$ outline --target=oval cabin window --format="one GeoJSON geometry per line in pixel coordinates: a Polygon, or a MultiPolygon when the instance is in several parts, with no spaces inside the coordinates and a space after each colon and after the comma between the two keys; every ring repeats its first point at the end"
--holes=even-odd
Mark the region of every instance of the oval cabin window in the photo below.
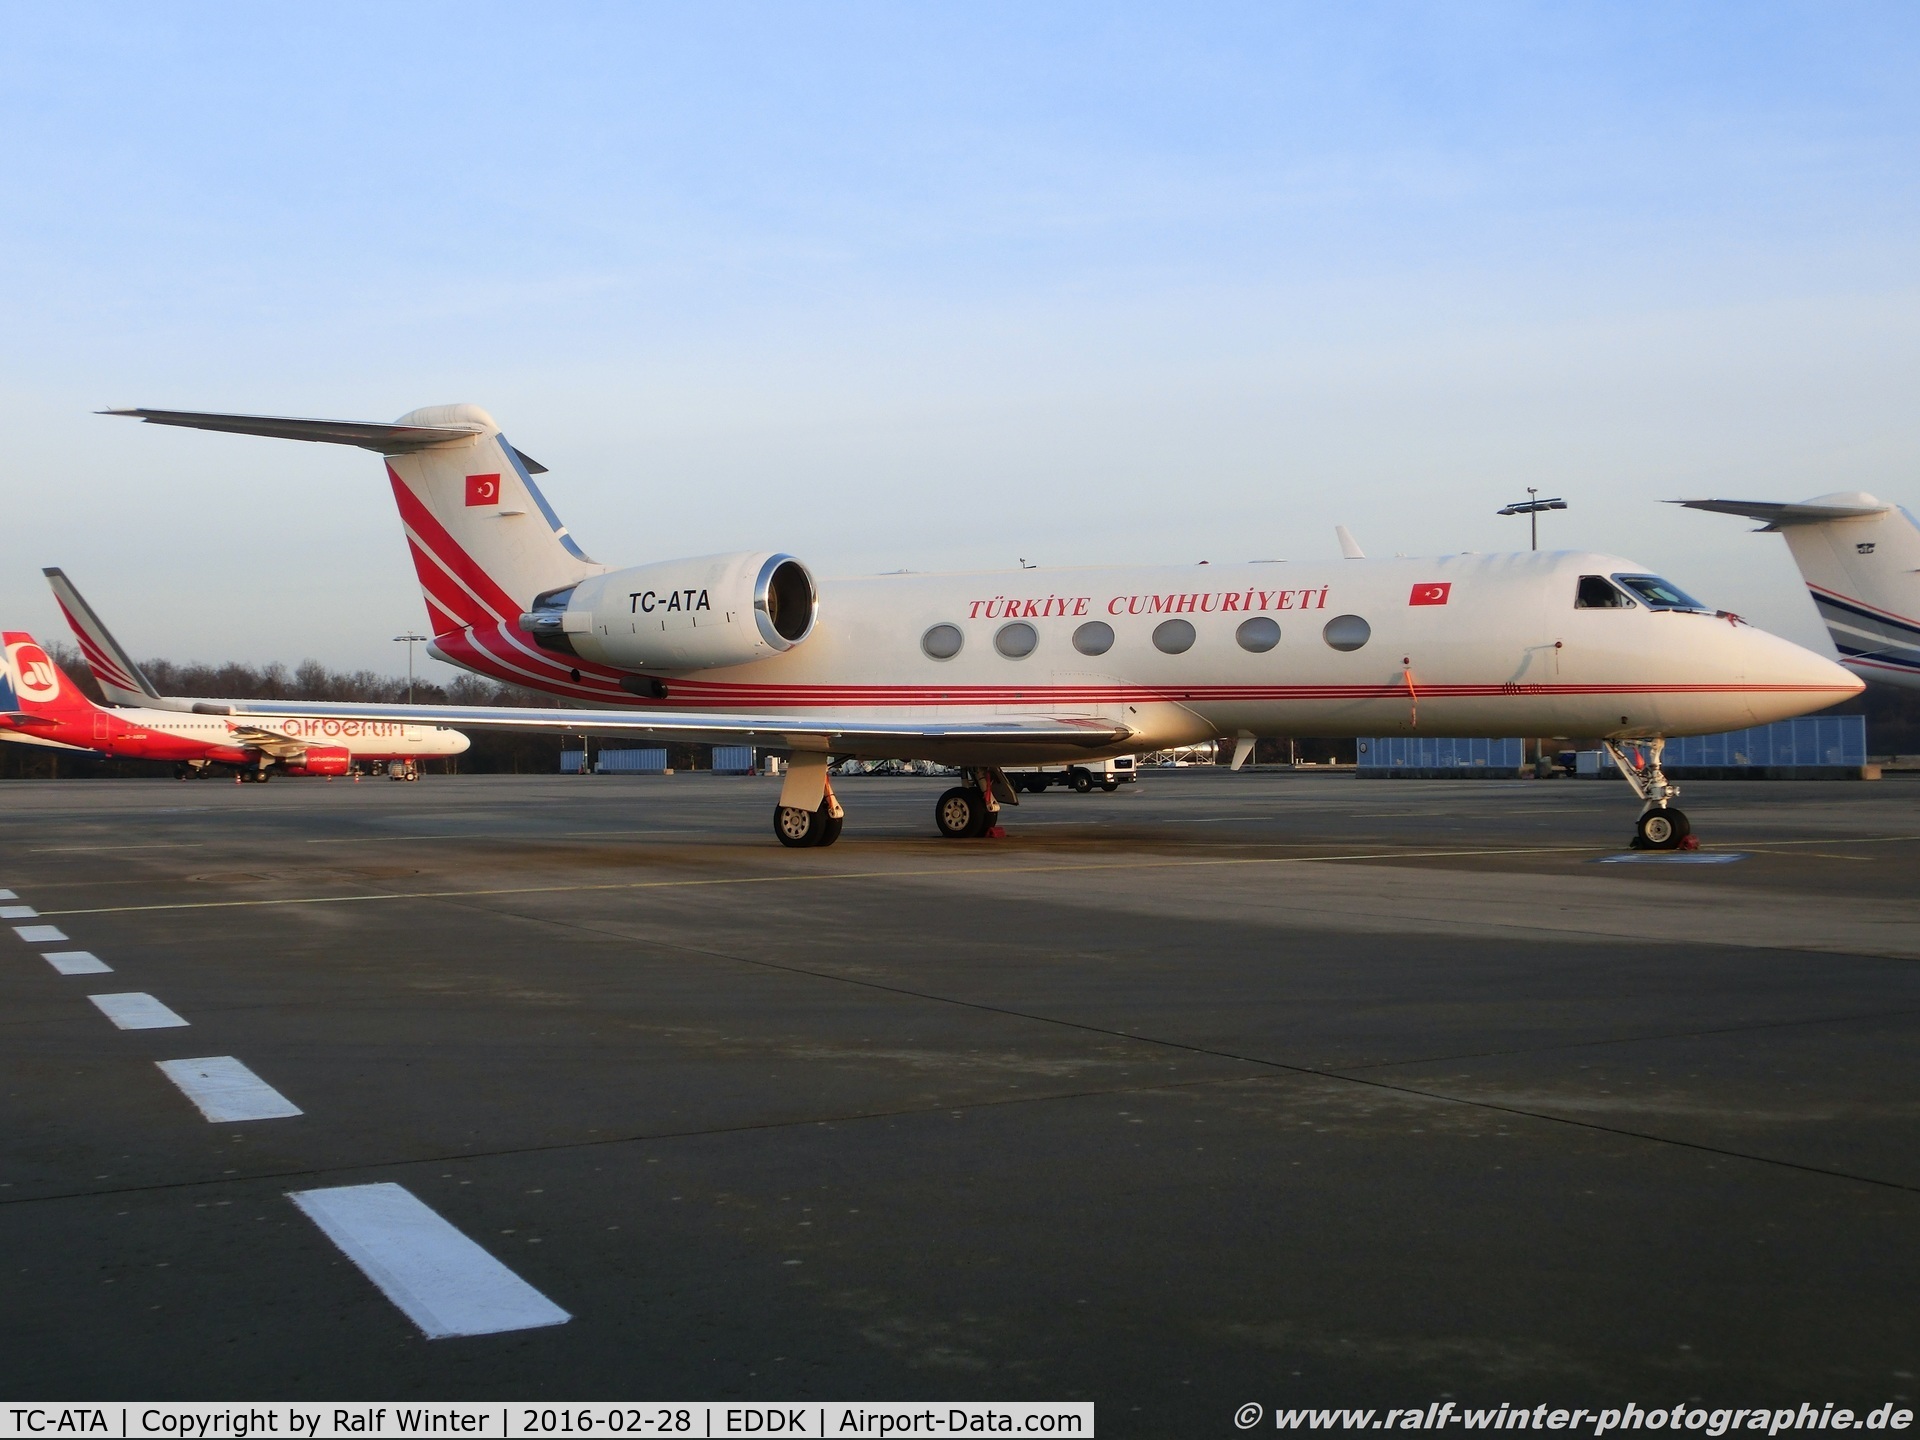
{"type": "Polygon", "coordinates": [[[1193,624],[1180,618],[1162,622],[1153,632],[1152,639],[1156,648],[1167,654],[1180,654],[1191,648],[1197,638],[1193,624]]]}
{"type": "Polygon", "coordinates": [[[1090,621],[1081,625],[1073,632],[1072,645],[1082,655],[1095,656],[1106,653],[1114,643],[1115,635],[1111,626],[1102,621],[1090,621]]]}
{"type": "Polygon", "coordinates": [[[1354,651],[1365,645],[1371,637],[1371,627],[1365,619],[1356,615],[1347,614],[1334,617],[1323,628],[1323,638],[1326,644],[1337,651],[1354,651]]]}
{"type": "Polygon", "coordinates": [[[925,654],[936,660],[947,660],[958,654],[963,644],[963,634],[956,625],[944,623],[934,625],[924,633],[921,644],[925,654]]]}
{"type": "Polygon", "coordinates": [[[1037,645],[1037,630],[1026,622],[1014,622],[1004,626],[996,633],[994,642],[996,650],[1006,658],[1019,659],[1031,654],[1037,645]]]}
{"type": "Polygon", "coordinates": [[[1236,628],[1235,639],[1242,649],[1255,653],[1264,653],[1273,649],[1281,640],[1281,629],[1277,622],[1266,616],[1257,616],[1244,621],[1236,628]]]}

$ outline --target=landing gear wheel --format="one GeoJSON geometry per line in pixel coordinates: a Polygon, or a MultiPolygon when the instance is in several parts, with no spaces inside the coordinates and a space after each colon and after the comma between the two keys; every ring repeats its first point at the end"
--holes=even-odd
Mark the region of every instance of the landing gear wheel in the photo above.
{"type": "Polygon", "coordinates": [[[775,806],[773,825],[774,832],[782,844],[791,848],[808,848],[820,843],[821,817],[818,813],[794,807],[775,806]]]}
{"type": "Polygon", "coordinates": [[[950,839],[977,838],[984,835],[990,823],[990,814],[981,791],[972,787],[955,787],[943,793],[936,804],[936,824],[942,836],[950,839]]]}
{"type": "Polygon", "coordinates": [[[1651,809],[1641,816],[1636,826],[1634,848],[1657,850],[1678,850],[1690,834],[1690,823],[1684,813],[1672,807],[1651,809]]]}
{"type": "Polygon", "coordinates": [[[815,817],[815,830],[818,838],[814,841],[815,845],[822,848],[833,845],[840,838],[844,825],[844,816],[832,816],[827,814],[824,807],[815,817]]]}
{"type": "Polygon", "coordinates": [[[1077,793],[1083,794],[1090,793],[1095,783],[1091,775],[1083,770],[1076,770],[1072,773],[1071,782],[1072,789],[1077,793]]]}

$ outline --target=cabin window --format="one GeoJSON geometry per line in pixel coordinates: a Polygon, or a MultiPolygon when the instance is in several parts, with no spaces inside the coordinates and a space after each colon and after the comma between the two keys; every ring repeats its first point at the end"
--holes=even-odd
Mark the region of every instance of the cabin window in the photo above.
{"type": "Polygon", "coordinates": [[[941,623],[930,627],[923,635],[921,645],[924,653],[935,660],[947,660],[958,654],[962,648],[963,636],[959,628],[953,624],[941,623]]]}
{"type": "Polygon", "coordinates": [[[1655,610],[1687,610],[1711,613],[1711,609],[1659,577],[1648,575],[1616,574],[1612,578],[1655,610]]]}
{"type": "Polygon", "coordinates": [[[1003,626],[996,632],[994,643],[996,650],[1003,656],[1010,659],[1021,659],[1031,654],[1037,645],[1038,636],[1035,627],[1024,622],[1015,622],[1003,626]]]}
{"type": "Polygon", "coordinates": [[[1072,644],[1079,653],[1089,656],[1097,656],[1106,653],[1114,645],[1115,635],[1113,628],[1109,624],[1100,621],[1089,621],[1078,627],[1073,633],[1072,644]]]}
{"type": "Polygon", "coordinates": [[[1184,619],[1173,619],[1162,622],[1152,633],[1152,640],[1156,648],[1167,654],[1180,654],[1191,648],[1196,638],[1195,627],[1184,619]]]}
{"type": "Polygon", "coordinates": [[[1371,626],[1365,619],[1356,615],[1346,614],[1334,617],[1323,628],[1323,638],[1326,644],[1337,651],[1350,652],[1363,647],[1371,638],[1371,626]]]}
{"type": "Polygon", "coordinates": [[[1603,576],[1587,575],[1579,579],[1575,604],[1576,608],[1635,608],[1635,602],[1603,576]]]}
{"type": "Polygon", "coordinates": [[[1241,648],[1254,653],[1264,653],[1273,649],[1280,642],[1281,630],[1277,622],[1267,616],[1255,616],[1244,621],[1236,628],[1235,637],[1241,648]]]}

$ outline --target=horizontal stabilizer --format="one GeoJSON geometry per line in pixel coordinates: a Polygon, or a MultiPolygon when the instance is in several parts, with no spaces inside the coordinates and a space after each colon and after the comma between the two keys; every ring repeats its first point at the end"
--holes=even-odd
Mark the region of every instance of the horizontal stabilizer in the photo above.
{"type": "MultiPolygon", "coordinates": [[[[143,420],[147,423],[312,442],[351,445],[389,455],[409,453],[445,443],[466,440],[487,431],[477,423],[452,426],[425,426],[400,424],[131,408],[105,410],[97,413],[143,420]]],[[[530,473],[546,473],[546,468],[516,450],[530,473]]]]}
{"type": "Polygon", "coordinates": [[[1891,507],[1884,505],[1857,505],[1765,502],[1715,499],[1667,501],[1696,510],[1744,516],[1764,521],[1767,530],[1777,530],[1787,526],[1860,518],[1886,513],[1891,507]]]}

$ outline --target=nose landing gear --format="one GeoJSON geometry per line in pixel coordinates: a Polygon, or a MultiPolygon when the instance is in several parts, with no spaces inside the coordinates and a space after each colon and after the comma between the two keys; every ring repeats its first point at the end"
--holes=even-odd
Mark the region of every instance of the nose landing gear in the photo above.
{"type": "Polygon", "coordinates": [[[1679,788],[1665,777],[1661,764],[1665,737],[1654,737],[1647,745],[1644,759],[1634,750],[1616,741],[1603,741],[1604,747],[1623,777],[1641,800],[1644,808],[1637,822],[1631,848],[1653,850],[1696,849],[1699,842],[1692,836],[1689,818],[1672,803],[1679,795],[1679,788]]]}

